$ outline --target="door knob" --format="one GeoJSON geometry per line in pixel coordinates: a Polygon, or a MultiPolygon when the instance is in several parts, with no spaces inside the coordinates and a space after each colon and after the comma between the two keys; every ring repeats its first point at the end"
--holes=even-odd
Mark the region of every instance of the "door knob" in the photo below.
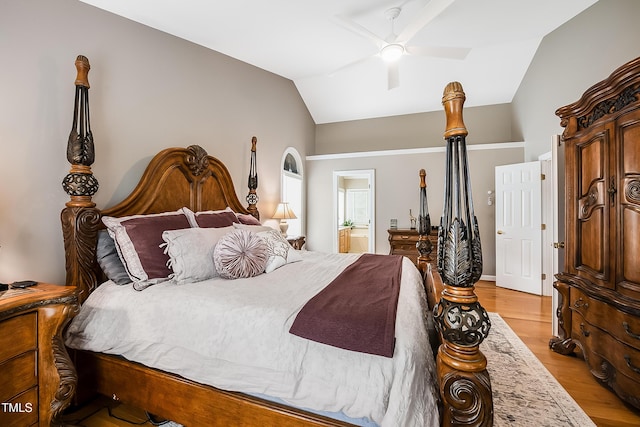
{"type": "Polygon", "coordinates": [[[497,234],[504,234],[504,231],[500,230],[497,230],[497,234]]]}

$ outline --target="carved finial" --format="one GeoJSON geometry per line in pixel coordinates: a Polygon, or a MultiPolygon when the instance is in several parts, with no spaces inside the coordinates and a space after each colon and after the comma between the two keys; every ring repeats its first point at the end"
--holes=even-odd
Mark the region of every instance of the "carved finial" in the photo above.
{"type": "Polygon", "coordinates": [[[72,128],[67,143],[67,158],[72,167],[69,173],[62,182],[63,188],[71,197],[71,201],[66,206],[94,206],[90,199],[97,191],[99,187],[98,180],[93,176],[90,166],[94,163],[95,156],[93,136],[90,125],[88,92],[89,86],[87,76],[90,68],[88,59],[80,54],[75,61],[77,72],[75,95],[75,102],[72,128]]]}
{"type": "Polygon", "coordinates": [[[88,58],[80,54],[76,59],[75,64],[77,71],[77,76],[75,82],[75,86],[82,86],[90,89],[88,78],[88,73],[90,69],[90,66],[88,58]]]}
{"type": "Polygon", "coordinates": [[[256,152],[256,149],[257,139],[254,135],[252,138],[251,144],[252,143],[251,151],[254,152],[256,152]]]}
{"type": "Polygon", "coordinates": [[[466,97],[461,84],[458,82],[451,82],[445,87],[442,102],[446,116],[446,129],[443,137],[446,139],[452,136],[466,136],[468,133],[463,121],[463,105],[466,97]]]}
{"type": "Polygon", "coordinates": [[[420,188],[426,188],[426,173],[425,169],[420,169],[419,173],[420,179],[420,188]]]}
{"type": "Polygon", "coordinates": [[[208,159],[208,155],[205,149],[198,145],[192,145],[187,148],[187,152],[185,162],[194,176],[199,176],[208,168],[209,164],[208,159]]]}

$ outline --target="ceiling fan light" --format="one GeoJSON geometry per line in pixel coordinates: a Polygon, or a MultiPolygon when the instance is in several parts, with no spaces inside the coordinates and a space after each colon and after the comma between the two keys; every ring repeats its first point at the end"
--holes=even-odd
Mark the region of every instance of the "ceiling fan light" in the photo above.
{"type": "Polygon", "coordinates": [[[385,46],[380,50],[380,55],[385,62],[393,62],[398,60],[404,53],[405,49],[401,44],[396,43],[392,43],[385,46]]]}

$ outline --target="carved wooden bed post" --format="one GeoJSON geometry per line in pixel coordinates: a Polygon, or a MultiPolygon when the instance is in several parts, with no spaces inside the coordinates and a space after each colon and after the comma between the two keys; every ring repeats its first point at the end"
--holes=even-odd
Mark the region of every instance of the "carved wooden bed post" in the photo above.
{"type": "Polygon", "coordinates": [[[250,164],[250,168],[248,180],[248,184],[249,192],[246,198],[248,205],[247,209],[255,218],[259,220],[260,218],[259,212],[256,205],[259,199],[257,195],[256,190],[258,186],[258,179],[256,163],[256,150],[257,138],[253,135],[251,143],[252,141],[250,164]]]}
{"type": "Polygon", "coordinates": [[[432,250],[432,244],[428,237],[431,231],[431,223],[428,208],[428,204],[426,190],[426,171],[422,168],[419,172],[420,180],[420,203],[418,221],[418,226],[419,238],[416,245],[419,255],[417,259],[417,265],[420,271],[424,274],[427,270],[427,264],[431,261],[430,254],[432,250]]]}
{"type": "Polygon", "coordinates": [[[70,197],[61,215],[66,261],[66,285],[78,286],[78,302],[82,303],[97,285],[95,256],[98,225],[100,221],[100,214],[91,198],[98,191],[98,183],[91,170],[91,166],[94,161],[94,147],[93,136],[90,128],[88,91],[89,87],[88,76],[90,65],[87,58],[81,55],[76,58],[75,64],[77,71],[75,101],[73,123],[67,146],[67,158],[71,165],[70,171],[63,180],[62,185],[65,191],[70,197]]]}
{"type": "Polygon", "coordinates": [[[446,129],[444,136],[447,142],[444,209],[438,233],[438,271],[444,283],[444,288],[440,300],[434,308],[434,318],[437,328],[443,339],[437,355],[438,376],[440,380],[440,392],[444,405],[443,425],[493,425],[493,408],[490,379],[486,367],[486,358],[479,349],[479,345],[486,337],[491,326],[487,312],[480,304],[474,291],[474,283],[478,281],[482,272],[482,255],[477,219],[474,215],[465,139],[468,133],[463,122],[462,111],[465,95],[460,83],[452,82],[446,86],[442,100],[446,115],[446,129]]]}

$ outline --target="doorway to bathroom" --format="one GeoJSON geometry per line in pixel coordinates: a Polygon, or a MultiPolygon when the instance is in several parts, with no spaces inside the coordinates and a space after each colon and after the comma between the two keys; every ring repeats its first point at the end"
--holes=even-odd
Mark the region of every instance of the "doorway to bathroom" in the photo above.
{"type": "Polygon", "coordinates": [[[334,209],[333,244],[334,252],[355,253],[375,253],[375,169],[364,170],[334,171],[333,175],[334,209]]]}

